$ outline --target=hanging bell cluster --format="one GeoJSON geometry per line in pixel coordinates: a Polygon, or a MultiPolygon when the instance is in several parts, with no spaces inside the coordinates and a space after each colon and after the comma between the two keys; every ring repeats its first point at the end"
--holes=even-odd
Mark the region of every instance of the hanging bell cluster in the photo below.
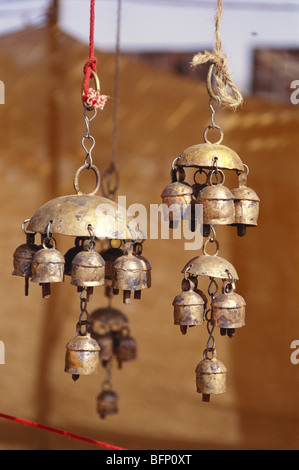
{"type": "Polygon", "coordinates": [[[206,239],[203,245],[203,254],[191,259],[183,269],[182,292],[176,296],[173,302],[174,324],[179,326],[183,335],[187,334],[187,328],[205,324],[208,332],[208,339],[203,358],[196,368],[196,380],[197,392],[202,394],[204,401],[209,402],[211,395],[226,393],[226,367],[217,359],[215,339],[213,335],[215,328],[219,329],[221,336],[234,337],[236,330],[245,326],[246,301],[236,292],[236,282],[239,278],[234,266],[219,255],[219,243],[216,238],[216,226],[237,226],[237,235],[242,237],[246,234],[247,228],[257,226],[259,213],[259,198],[253,189],[247,187],[248,166],[244,164],[236,152],[222,144],[224,135],[222,129],[215,124],[215,114],[221,105],[221,98],[213,92],[211,82],[214,65],[212,64],[208,75],[207,88],[210,95],[209,105],[212,112],[211,125],[204,130],[204,143],[189,147],[177,158],[173,161],[171,171],[171,183],[165,187],[161,195],[165,217],[169,222],[170,228],[175,228],[179,221],[188,219],[191,230],[195,231],[200,225],[202,236],[206,239]],[[225,184],[226,172],[236,173],[238,180],[238,187],[230,190],[225,184]],[[210,280],[207,295],[198,288],[200,276],[206,277],[210,280]],[[218,142],[212,144],[208,139],[208,134],[211,130],[221,133],[218,142]],[[208,243],[217,247],[213,256],[207,253],[208,243]],[[190,175],[193,169],[193,180],[190,184],[186,179],[186,175],[190,175]],[[212,104],[214,99],[219,105],[214,109],[212,104]],[[222,281],[221,293],[218,284],[222,281]]]}
{"type": "Polygon", "coordinates": [[[203,212],[203,235],[208,237],[211,224],[214,226],[221,225],[236,226],[238,235],[242,236],[246,234],[247,227],[257,226],[259,211],[259,198],[253,189],[247,187],[247,178],[249,171],[248,166],[244,165],[235,151],[219,143],[213,144],[206,140],[205,143],[187,148],[179,157],[174,160],[171,173],[172,181],[163,191],[161,195],[162,201],[168,209],[165,213],[169,217],[170,227],[174,227],[174,220],[178,221],[187,217],[194,216],[194,204],[201,204],[203,212]],[[231,171],[236,172],[239,184],[237,188],[230,189],[225,186],[225,171],[231,171]],[[192,186],[186,181],[186,169],[195,168],[192,186]],[[201,184],[197,180],[199,174],[205,174],[205,181],[201,184]]]}
{"type": "Polygon", "coordinates": [[[97,396],[97,412],[102,419],[109,415],[114,414],[118,412],[118,407],[119,397],[112,387],[111,380],[113,361],[115,359],[119,369],[121,369],[123,362],[127,362],[135,360],[137,356],[137,344],[136,340],[130,333],[129,322],[127,317],[118,309],[109,306],[94,310],[90,317],[91,333],[91,337],[96,341],[100,348],[100,359],[102,366],[106,371],[106,378],[103,384],[101,393],[97,396]]]}

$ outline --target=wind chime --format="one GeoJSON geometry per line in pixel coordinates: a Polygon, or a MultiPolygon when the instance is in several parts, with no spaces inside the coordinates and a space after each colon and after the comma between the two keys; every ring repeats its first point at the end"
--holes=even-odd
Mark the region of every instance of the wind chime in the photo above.
{"type": "MultiPolygon", "coordinates": [[[[50,298],[52,283],[63,283],[67,275],[80,295],[80,313],[76,328],[76,336],[66,344],[65,365],[65,372],[72,375],[74,382],[82,375],[89,375],[98,373],[101,362],[107,369],[107,378],[109,375],[110,353],[116,355],[119,367],[126,361],[131,360],[136,352],[134,340],[129,333],[128,321],[122,313],[110,307],[104,311],[105,328],[99,329],[95,321],[96,313],[91,317],[87,310],[87,305],[92,299],[94,289],[98,286],[104,286],[106,295],[110,298],[122,291],[124,304],[130,303],[132,292],[135,299],[141,299],[141,290],[150,287],[151,268],[149,262],[141,256],[139,232],[134,220],[126,211],[110,197],[96,195],[101,186],[100,172],[93,162],[92,153],[95,146],[95,139],[90,132],[90,124],[96,118],[98,110],[103,110],[108,98],[101,94],[94,53],[94,34],[95,0],[91,0],[89,58],[84,67],[84,78],[81,89],[81,95],[86,133],[82,139],[82,146],[85,153],[84,163],[77,171],[73,181],[76,194],[56,198],[42,205],[32,217],[22,222],[22,229],[27,241],[16,249],[13,256],[14,275],[25,278],[25,296],[29,295],[29,281],[42,287],[42,298],[50,298]],[[91,171],[95,174],[96,184],[94,190],[87,194],[82,192],[79,184],[80,176],[83,171],[91,171]],[[74,237],[74,245],[63,255],[56,247],[55,234],[74,237]],[[115,315],[122,319],[115,328],[115,315]],[[90,79],[94,79],[95,89],[89,87],[90,79]],[[36,234],[41,236],[40,244],[35,243],[36,234]],[[97,241],[102,243],[101,251],[97,251],[97,241]]],[[[99,413],[102,417],[115,411],[117,399],[112,400],[113,391],[105,388],[106,397],[99,406],[99,413]]]]}
{"type": "Polygon", "coordinates": [[[234,110],[243,102],[242,96],[228,74],[226,57],[221,49],[220,26],[223,7],[223,1],[219,0],[216,18],[216,49],[212,52],[199,53],[193,59],[193,66],[211,62],[207,78],[207,88],[209,95],[209,105],[212,112],[211,123],[204,131],[204,143],[187,148],[172,164],[171,173],[172,182],[162,191],[162,202],[172,209],[169,227],[173,227],[176,221],[184,218],[191,214],[191,228],[197,223],[194,210],[195,204],[202,204],[204,242],[202,254],[189,261],[183,269],[182,292],[173,300],[174,314],[174,324],[179,325],[182,333],[186,335],[188,327],[206,324],[208,333],[208,341],[201,360],[196,369],[196,380],[197,392],[202,394],[203,401],[210,402],[210,395],[226,393],[226,367],[217,357],[215,339],[213,335],[215,328],[219,328],[221,335],[232,338],[237,330],[245,325],[245,316],[246,302],[236,291],[237,271],[231,263],[219,256],[220,245],[216,237],[216,225],[236,226],[238,236],[244,236],[248,227],[257,226],[259,207],[259,199],[255,191],[247,186],[248,166],[243,163],[235,151],[223,145],[224,132],[215,122],[215,115],[222,104],[234,110]],[[226,171],[235,172],[238,179],[238,187],[231,190],[224,185],[226,171]],[[199,289],[199,280],[203,276],[210,280],[207,296],[199,289]],[[195,169],[192,185],[186,182],[186,169],[195,169]],[[219,140],[213,143],[208,140],[209,132],[219,132],[219,140]],[[214,246],[214,254],[208,254],[209,246],[214,246]],[[204,183],[197,182],[200,175],[204,175],[204,183]],[[216,83],[216,92],[213,86],[213,78],[216,83]]]}

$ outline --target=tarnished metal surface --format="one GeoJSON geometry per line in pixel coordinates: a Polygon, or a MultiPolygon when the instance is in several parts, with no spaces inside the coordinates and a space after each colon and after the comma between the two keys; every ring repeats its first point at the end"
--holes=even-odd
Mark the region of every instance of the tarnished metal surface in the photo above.
{"type": "Polygon", "coordinates": [[[95,340],[91,338],[90,333],[85,335],[78,335],[73,338],[66,346],[65,368],[65,372],[66,372],[75,376],[96,374],[99,368],[100,354],[100,348],[98,344],[95,340]]]}
{"type": "Polygon", "coordinates": [[[234,292],[229,293],[225,293],[218,296],[213,300],[212,305],[212,319],[211,321],[212,325],[220,328],[231,329],[241,328],[241,327],[245,326],[245,319],[246,311],[245,313],[246,303],[242,296],[234,292]]]}
{"type": "Polygon", "coordinates": [[[219,361],[216,357],[211,358],[213,359],[204,358],[198,365],[196,369],[196,382],[197,392],[206,395],[211,395],[222,394],[226,392],[226,374],[227,370],[223,363],[219,361]]]}
{"type": "Polygon", "coordinates": [[[103,390],[99,395],[97,398],[97,411],[101,418],[103,419],[108,415],[114,414],[118,412],[118,396],[114,391],[110,390],[103,390]]]}
{"type": "Polygon", "coordinates": [[[258,196],[255,191],[247,186],[247,179],[248,173],[243,173],[239,174],[238,178],[239,182],[239,187],[232,190],[233,198],[234,196],[235,214],[235,221],[234,225],[239,225],[239,224],[251,226],[256,226],[257,224],[259,213],[259,204],[260,200],[258,196]]]}
{"type": "Polygon", "coordinates": [[[101,254],[105,261],[105,278],[109,280],[112,280],[112,276],[114,261],[115,263],[116,259],[123,255],[123,250],[119,248],[113,248],[113,247],[101,252],[101,254]]]}
{"type": "Polygon", "coordinates": [[[173,302],[174,312],[174,324],[179,325],[194,326],[203,324],[205,321],[205,300],[196,292],[191,289],[187,291],[183,291],[177,296],[175,298],[173,302]]]}
{"type": "Polygon", "coordinates": [[[224,186],[220,185],[208,185],[199,192],[197,200],[197,204],[202,204],[203,208],[203,224],[210,225],[229,225],[235,222],[235,215],[234,198],[232,193],[229,189],[224,186]]]}
{"type": "MultiPolygon", "coordinates": [[[[112,287],[115,291],[122,290],[124,291],[124,303],[130,303],[130,295],[131,291],[137,292],[151,287],[151,265],[145,257],[134,255],[132,252],[132,246],[127,248],[124,255],[116,259],[116,260],[113,266],[112,275],[112,287]]],[[[140,294],[136,294],[135,298],[140,298],[140,294]]]]}
{"type": "Polygon", "coordinates": [[[64,282],[64,266],[65,260],[63,255],[59,251],[54,248],[43,248],[35,252],[33,257],[32,264],[32,273],[31,282],[42,283],[47,283],[64,282]]]}
{"type": "Polygon", "coordinates": [[[114,352],[118,363],[118,367],[121,368],[123,362],[131,361],[136,359],[137,355],[137,343],[134,337],[133,337],[124,329],[121,334],[117,336],[114,345],[114,352]]]}
{"type": "Polygon", "coordinates": [[[164,210],[164,215],[165,219],[169,217],[169,221],[176,220],[180,220],[184,215],[184,211],[188,205],[191,204],[193,197],[193,188],[189,184],[180,182],[173,182],[168,185],[163,191],[161,195],[162,203],[172,209],[168,211],[164,210]]]}
{"type": "Polygon", "coordinates": [[[97,342],[100,347],[100,359],[104,367],[106,366],[108,362],[112,359],[113,355],[114,345],[113,338],[110,334],[102,336],[96,336],[92,334],[92,336],[97,342]]]}
{"type": "Polygon", "coordinates": [[[230,279],[228,272],[232,275],[235,280],[239,279],[237,272],[233,265],[225,259],[218,256],[202,255],[194,258],[187,263],[181,272],[184,273],[188,270],[188,273],[194,275],[198,276],[198,275],[211,277],[225,279],[230,279]]]}
{"type": "Polygon", "coordinates": [[[33,232],[46,233],[49,222],[52,221],[51,226],[51,233],[79,237],[89,237],[90,233],[87,226],[92,226],[96,238],[101,239],[107,238],[128,239],[132,237],[131,233],[127,229],[128,223],[134,229],[134,223],[133,219],[124,208],[111,200],[100,196],[80,195],[75,195],[63,196],[54,199],[41,206],[30,220],[28,226],[28,230],[33,232]]]}
{"type": "Polygon", "coordinates": [[[128,325],[128,319],[124,313],[117,309],[112,307],[103,307],[93,311],[90,316],[91,334],[96,340],[98,336],[119,332],[128,325]]]}
{"type": "Polygon", "coordinates": [[[243,163],[237,153],[231,149],[223,145],[217,144],[204,143],[189,147],[184,151],[176,162],[176,166],[187,167],[199,167],[207,169],[213,168],[215,156],[217,158],[218,169],[236,170],[243,171],[244,169],[243,163]]]}
{"type": "Polygon", "coordinates": [[[14,271],[13,269],[12,275],[23,277],[31,277],[32,270],[31,266],[34,254],[41,248],[34,244],[28,244],[26,243],[19,246],[15,251],[13,255],[13,265],[14,271]]]}
{"type": "Polygon", "coordinates": [[[71,275],[71,284],[82,287],[89,286],[96,286],[103,285],[105,281],[105,262],[102,256],[97,252],[93,250],[83,250],[77,254],[74,258],[72,262],[71,275]]]}

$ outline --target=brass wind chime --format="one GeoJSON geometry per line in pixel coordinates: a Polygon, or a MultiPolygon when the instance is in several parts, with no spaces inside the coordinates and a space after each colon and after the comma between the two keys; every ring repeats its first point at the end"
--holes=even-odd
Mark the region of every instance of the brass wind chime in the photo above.
{"type": "MultiPolygon", "coordinates": [[[[76,328],[76,335],[66,344],[65,365],[65,372],[72,375],[74,382],[82,375],[90,375],[98,373],[101,365],[106,369],[106,377],[97,402],[97,411],[102,418],[117,411],[117,394],[111,389],[111,370],[112,358],[116,357],[119,369],[124,362],[136,359],[136,340],[131,336],[127,317],[120,311],[111,307],[111,298],[123,291],[123,304],[130,304],[132,293],[135,299],[140,299],[142,290],[151,287],[151,265],[141,254],[144,240],[143,234],[139,237],[140,233],[133,218],[114,199],[117,185],[113,188],[109,185],[104,197],[96,194],[101,187],[100,172],[93,162],[92,153],[95,146],[95,139],[90,132],[90,125],[97,115],[97,110],[104,108],[107,97],[101,95],[99,79],[95,67],[96,60],[90,48],[90,59],[84,68],[85,76],[81,89],[81,95],[86,133],[82,139],[82,147],[85,153],[84,163],[77,171],[73,180],[76,194],[55,198],[42,205],[30,219],[26,219],[22,224],[22,230],[26,238],[25,242],[16,249],[13,256],[13,275],[25,278],[25,296],[29,295],[29,281],[42,287],[42,298],[50,298],[52,283],[63,283],[67,275],[80,295],[80,313],[76,328]],[[98,286],[104,286],[110,305],[101,309],[97,309],[90,315],[87,309],[88,303],[92,301],[93,291],[98,286]],[[82,171],[90,171],[94,173],[96,181],[95,190],[86,194],[81,191],[79,182],[82,171]],[[55,233],[74,238],[74,245],[63,255],[56,247],[55,233]],[[89,87],[89,77],[94,79],[95,89],[89,87]],[[35,241],[37,233],[41,236],[39,245],[35,241]],[[97,242],[101,243],[101,248],[97,250],[97,242]],[[88,78],[85,70],[89,72],[88,78]]],[[[95,0],[91,0],[91,37],[94,27],[94,14],[95,0]]],[[[117,176],[115,167],[109,169],[106,179],[117,176]]]]}
{"type": "Polygon", "coordinates": [[[257,226],[259,210],[259,199],[255,191],[247,186],[248,166],[243,163],[235,151],[223,145],[224,132],[215,122],[215,115],[222,104],[236,109],[242,101],[242,97],[227,72],[226,58],[222,51],[219,28],[222,11],[222,1],[219,0],[216,18],[216,51],[196,55],[193,60],[193,66],[211,62],[207,78],[207,88],[209,96],[209,105],[212,112],[211,123],[204,131],[204,142],[187,148],[180,156],[173,161],[171,171],[171,182],[162,192],[162,202],[170,208],[170,227],[174,227],[176,222],[190,216],[193,231],[197,222],[194,209],[196,204],[202,205],[202,232],[204,239],[202,253],[188,262],[183,269],[182,292],[173,300],[174,316],[174,324],[179,325],[182,333],[186,335],[188,327],[206,324],[208,333],[208,341],[201,360],[196,368],[196,384],[197,392],[202,394],[203,401],[209,402],[211,395],[226,393],[226,367],[217,357],[214,329],[219,327],[221,336],[233,337],[237,329],[245,326],[245,317],[246,301],[236,291],[236,282],[239,278],[236,270],[230,262],[219,256],[220,245],[216,237],[216,226],[221,225],[237,227],[237,234],[241,237],[245,235],[247,228],[257,226]],[[231,190],[224,185],[226,171],[235,172],[238,179],[238,187],[231,190]],[[201,275],[210,280],[207,295],[199,288],[201,275]],[[192,185],[186,182],[186,169],[195,169],[192,185]],[[219,132],[219,140],[213,144],[207,137],[211,131],[219,132]],[[208,248],[212,244],[215,248],[214,254],[208,254],[208,248]],[[204,181],[200,183],[197,178],[204,175],[204,181]],[[213,86],[213,78],[217,85],[213,86]]]}

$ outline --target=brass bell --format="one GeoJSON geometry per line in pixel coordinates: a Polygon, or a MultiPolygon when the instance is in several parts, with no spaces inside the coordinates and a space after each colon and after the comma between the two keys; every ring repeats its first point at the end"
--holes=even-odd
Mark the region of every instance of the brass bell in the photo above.
{"type": "Polygon", "coordinates": [[[213,352],[213,357],[210,359],[208,356],[206,349],[204,353],[204,358],[198,365],[196,369],[196,380],[197,392],[203,394],[203,401],[208,402],[210,401],[210,395],[217,394],[222,394],[226,392],[226,374],[227,370],[223,363],[217,359],[215,349],[213,352]]]}
{"type": "Polygon", "coordinates": [[[16,248],[13,257],[13,265],[14,269],[12,275],[23,277],[25,278],[25,296],[28,296],[29,290],[29,279],[32,274],[32,262],[34,254],[41,248],[34,243],[35,238],[35,234],[31,233],[26,233],[26,243],[23,244],[16,248]]]}
{"type": "Polygon", "coordinates": [[[85,245],[83,250],[76,255],[72,261],[71,276],[71,284],[77,286],[79,292],[85,287],[87,287],[88,302],[90,300],[93,293],[94,286],[99,286],[105,284],[105,262],[103,258],[99,253],[95,251],[95,243],[90,240],[88,246],[85,245]]]}
{"type": "Polygon", "coordinates": [[[109,306],[97,309],[92,312],[90,316],[90,320],[91,334],[94,339],[98,340],[99,337],[112,334],[118,333],[126,326],[128,326],[128,319],[124,313],[117,309],[109,306]]]}
{"type": "Polygon", "coordinates": [[[65,372],[71,374],[74,381],[78,380],[81,375],[90,375],[95,374],[98,372],[100,360],[100,348],[96,340],[91,337],[88,327],[83,332],[83,323],[77,325],[77,335],[66,345],[65,368],[65,372]]]}
{"type": "Polygon", "coordinates": [[[140,298],[141,294],[141,290],[151,287],[151,276],[150,278],[151,268],[149,262],[144,258],[133,255],[133,246],[132,242],[128,242],[125,244],[124,255],[116,259],[116,260],[113,266],[112,279],[112,286],[114,294],[118,294],[119,290],[123,290],[123,302],[127,304],[131,303],[131,293],[133,290],[135,298],[140,298]]]}
{"type": "Polygon", "coordinates": [[[245,326],[245,315],[246,303],[243,297],[236,293],[234,283],[229,282],[224,284],[223,293],[214,298],[211,305],[212,309],[212,318],[211,322],[213,326],[219,327],[222,336],[226,335],[232,338],[235,334],[235,329],[245,326]]]}
{"type": "Polygon", "coordinates": [[[97,336],[96,340],[100,348],[100,359],[103,366],[104,367],[106,367],[110,360],[112,359],[113,355],[114,347],[114,343],[113,338],[111,334],[107,334],[109,335],[97,336]]]}
{"type": "Polygon", "coordinates": [[[56,283],[64,281],[64,265],[65,261],[64,257],[55,247],[55,241],[52,239],[54,242],[54,247],[47,247],[45,239],[43,242],[43,248],[39,249],[34,255],[32,261],[32,273],[31,282],[38,282],[42,287],[42,294],[43,298],[48,298],[51,294],[51,283],[56,283]]]}
{"type": "Polygon", "coordinates": [[[182,292],[176,296],[173,302],[174,312],[174,325],[180,325],[182,334],[187,334],[187,326],[192,327],[198,325],[204,324],[205,318],[206,301],[195,289],[195,284],[189,279],[185,280],[185,278],[182,283],[182,292]]]}
{"type": "Polygon", "coordinates": [[[65,263],[64,274],[68,276],[71,276],[72,261],[77,254],[83,250],[83,244],[86,239],[87,238],[81,237],[76,237],[75,242],[75,246],[69,249],[65,254],[65,263]]]}
{"type": "Polygon", "coordinates": [[[137,356],[137,343],[134,337],[133,338],[130,334],[129,328],[125,327],[120,333],[120,334],[115,336],[114,351],[118,364],[119,369],[123,368],[121,363],[130,361],[135,360],[137,356]]]}
{"type": "Polygon", "coordinates": [[[99,395],[97,398],[97,411],[101,418],[103,419],[108,415],[114,414],[118,412],[118,396],[115,392],[110,389],[106,390],[103,390],[99,395]]]}
{"type": "Polygon", "coordinates": [[[260,200],[256,193],[253,189],[247,187],[247,178],[249,170],[247,166],[247,172],[241,173],[238,175],[239,183],[239,187],[232,190],[233,198],[234,196],[235,215],[235,219],[232,225],[237,227],[237,232],[239,236],[244,236],[246,233],[246,228],[252,226],[257,226],[259,213],[259,204],[260,200]]]}
{"type": "MultiPolygon", "coordinates": [[[[113,294],[112,289],[112,283],[113,267],[115,260],[123,255],[123,250],[119,247],[110,246],[110,248],[101,252],[102,257],[105,261],[105,284],[106,288],[105,295],[108,297],[112,297],[113,294]]],[[[112,239],[111,242],[109,243],[112,243],[112,239]]]]}
{"type": "Polygon", "coordinates": [[[227,187],[223,186],[225,177],[223,172],[218,169],[217,172],[213,170],[210,176],[210,184],[204,187],[198,194],[197,203],[203,205],[203,225],[231,225],[235,220],[234,198],[232,193],[227,187]],[[217,184],[212,184],[212,176],[215,172],[217,179],[217,184]],[[219,172],[222,176],[222,181],[219,183],[218,176],[219,172]]]}
{"type": "Polygon", "coordinates": [[[172,170],[172,183],[171,183],[165,187],[161,195],[162,203],[166,205],[168,209],[164,208],[164,220],[169,220],[169,224],[171,228],[174,228],[178,221],[184,218],[184,217],[187,212],[187,207],[192,206],[190,206],[193,199],[193,189],[189,184],[184,182],[185,176],[185,171],[181,168],[177,170],[172,170]],[[176,171],[179,171],[179,180],[177,180],[176,171]]]}
{"type": "MultiPolygon", "coordinates": [[[[136,256],[143,266],[142,269],[145,274],[146,279],[145,283],[148,289],[151,287],[151,266],[149,261],[143,255],[142,257],[143,246],[143,242],[139,243],[140,242],[136,242],[133,247],[133,252],[134,256],[136,256]]],[[[134,299],[140,299],[141,297],[141,290],[135,290],[134,293],[134,299]]]]}

